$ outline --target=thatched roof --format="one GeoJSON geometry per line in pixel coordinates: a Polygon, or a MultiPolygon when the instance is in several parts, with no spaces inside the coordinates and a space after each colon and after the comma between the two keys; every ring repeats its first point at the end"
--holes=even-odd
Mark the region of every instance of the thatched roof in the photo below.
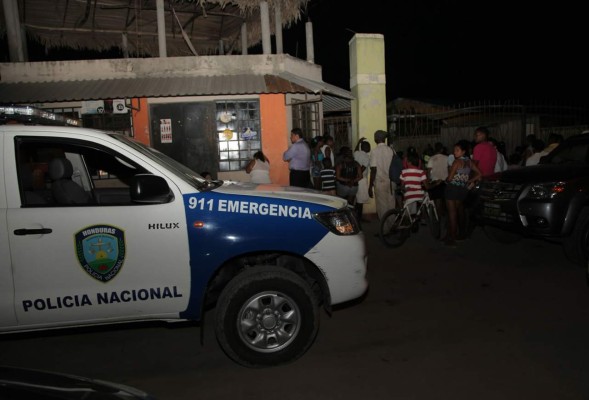
{"type": "MultiPolygon", "coordinates": [[[[105,50],[115,47],[121,47],[122,35],[126,33],[129,52],[136,56],[158,56],[158,48],[156,0],[17,0],[21,22],[27,33],[49,48],[58,47],[86,48],[94,50],[105,50]]],[[[243,22],[247,23],[248,48],[261,42],[260,11],[260,0],[164,0],[165,7],[166,43],[168,56],[184,56],[193,55],[183,36],[184,31],[198,55],[209,55],[218,54],[219,44],[223,39],[225,54],[241,53],[241,26],[243,22]]],[[[269,8],[270,22],[270,31],[274,33],[274,24],[275,7],[280,7],[284,28],[301,19],[301,14],[309,0],[266,0],[269,8]]],[[[0,11],[0,34],[5,34],[6,26],[2,8],[0,11]]]]}

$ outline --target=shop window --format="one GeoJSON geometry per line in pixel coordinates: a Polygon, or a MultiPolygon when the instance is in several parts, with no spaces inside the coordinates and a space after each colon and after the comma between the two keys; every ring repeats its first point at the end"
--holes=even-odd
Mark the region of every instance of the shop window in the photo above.
{"type": "Polygon", "coordinates": [[[257,100],[247,100],[243,101],[222,101],[216,103],[216,118],[219,156],[219,171],[234,171],[243,170],[252,157],[255,152],[261,149],[261,137],[259,103],[257,100]]]}
{"type": "Polygon", "coordinates": [[[297,103],[293,101],[292,108],[292,119],[293,127],[298,127],[302,129],[305,139],[309,140],[314,137],[321,135],[320,128],[320,122],[319,103],[318,101],[297,103]]]}

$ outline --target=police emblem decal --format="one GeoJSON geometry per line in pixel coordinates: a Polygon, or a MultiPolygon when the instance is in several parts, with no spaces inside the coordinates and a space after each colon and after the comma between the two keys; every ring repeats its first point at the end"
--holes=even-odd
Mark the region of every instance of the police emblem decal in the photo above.
{"type": "Polygon", "coordinates": [[[96,225],[85,228],[74,235],[76,253],[79,263],[86,272],[95,279],[102,282],[107,282],[114,278],[119,272],[123,265],[126,251],[125,244],[124,231],[116,227],[108,225],[96,225]]]}

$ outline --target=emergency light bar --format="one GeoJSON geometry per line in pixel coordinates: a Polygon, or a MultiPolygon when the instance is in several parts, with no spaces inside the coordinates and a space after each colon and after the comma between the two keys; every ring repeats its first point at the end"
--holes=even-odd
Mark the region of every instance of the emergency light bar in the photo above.
{"type": "Polygon", "coordinates": [[[0,124],[4,124],[10,121],[18,122],[28,124],[53,125],[80,126],[82,125],[80,120],[29,106],[13,105],[6,106],[0,105],[0,124]]]}

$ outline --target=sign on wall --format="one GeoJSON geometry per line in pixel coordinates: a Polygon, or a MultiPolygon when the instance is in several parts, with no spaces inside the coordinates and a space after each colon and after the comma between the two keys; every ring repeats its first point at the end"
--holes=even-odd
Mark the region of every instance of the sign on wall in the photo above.
{"type": "Polygon", "coordinates": [[[128,113],[128,110],[125,104],[125,100],[123,99],[114,99],[112,100],[113,112],[115,114],[124,114],[128,113]]]}
{"type": "Polygon", "coordinates": [[[90,100],[88,101],[82,101],[81,114],[103,114],[105,111],[105,105],[103,100],[90,100]]]}
{"type": "Polygon", "coordinates": [[[172,126],[171,119],[160,119],[160,137],[161,143],[172,143],[172,126]]]}

